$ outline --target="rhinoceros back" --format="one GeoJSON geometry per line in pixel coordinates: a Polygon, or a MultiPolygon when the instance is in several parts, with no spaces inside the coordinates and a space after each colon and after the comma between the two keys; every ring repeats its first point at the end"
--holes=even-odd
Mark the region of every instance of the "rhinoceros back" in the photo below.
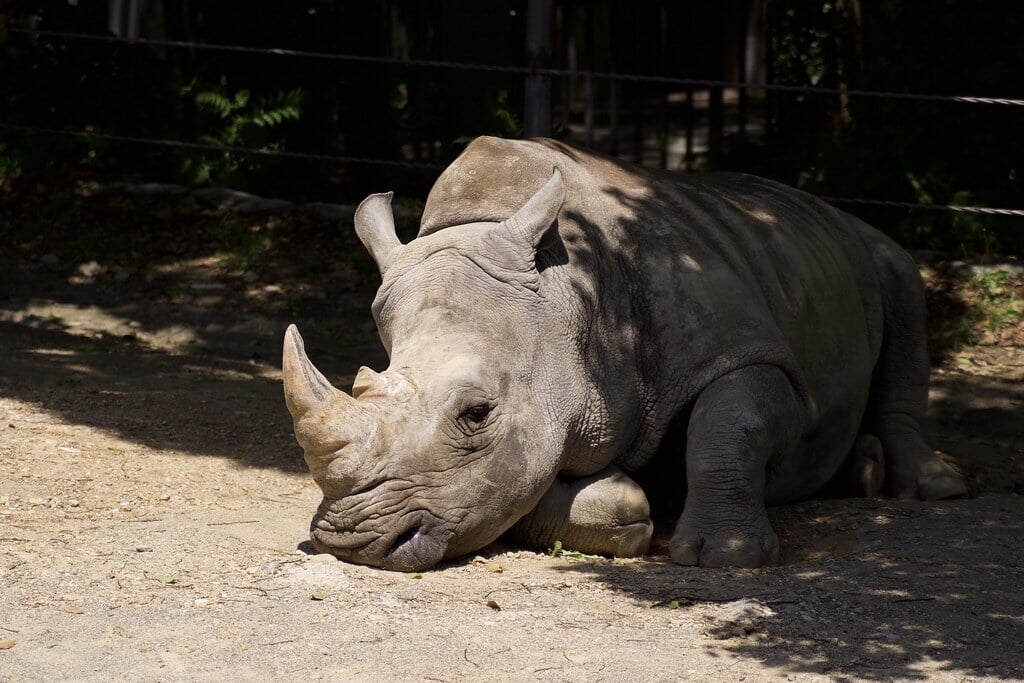
{"type": "Polygon", "coordinates": [[[454,225],[507,219],[559,168],[566,182],[566,199],[559,216],[559,235],[569,255],[566,262],[579,301],[565,302],[590,316],[576,333],[586,373],[618,383],[609,398],[608,415],[620,417],[610,431],[622,437],[632,432],[617,461],[629,470],[648,461],[673,417],[719,376],[753,363],[782,367],[821,422],[843,433],[822,438],[843,448],[853,440],[868,394],[872,367],[881,342],[881,316],[877,282],[870,261],[870,240],[884,237],[856,219],[807,194],[767,180],[739,174],[686,175],[637,167],[553,140],[512,141],[478,137],[438,179],[427,200],[419,235],[426,235],[454,225]]]}

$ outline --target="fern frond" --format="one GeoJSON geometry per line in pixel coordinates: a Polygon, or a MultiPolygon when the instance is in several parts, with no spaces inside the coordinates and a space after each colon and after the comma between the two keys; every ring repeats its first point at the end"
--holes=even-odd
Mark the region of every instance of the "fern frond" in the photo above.
{"type": "Polygon", "coordinates": [[[223,118],[228,117],[234,108],[231,100],[226,96],[221,93],[213,91],[205,91],[196,94],[195,101],[198,108],[202,111],[206,111],[219,114],[223,118]]]}

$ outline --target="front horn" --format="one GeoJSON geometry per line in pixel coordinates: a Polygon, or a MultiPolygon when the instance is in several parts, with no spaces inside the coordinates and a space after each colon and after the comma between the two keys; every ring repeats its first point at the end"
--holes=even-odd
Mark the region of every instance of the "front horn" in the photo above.
{"type": "Polygon", "coordinates": [[[344,393],[335,388],[311,362],[305,352],[303,340],[296,326],[291,324],[285,334],[282,359],[285,401],[295,424],[312,411],[321,411],[331,401],[344,393]]]}

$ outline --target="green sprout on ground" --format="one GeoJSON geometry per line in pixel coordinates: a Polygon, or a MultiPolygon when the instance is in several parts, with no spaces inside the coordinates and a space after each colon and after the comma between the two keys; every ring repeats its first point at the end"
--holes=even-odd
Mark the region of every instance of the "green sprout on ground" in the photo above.
{"type": "Polygon", "coordinates": [[[574,559],[591,560],[600,559],[600,556],[587,554],[574,550],[566,549],[561,540],[556,540],[546,553],[552,557],[565,557],[574,559]]]}

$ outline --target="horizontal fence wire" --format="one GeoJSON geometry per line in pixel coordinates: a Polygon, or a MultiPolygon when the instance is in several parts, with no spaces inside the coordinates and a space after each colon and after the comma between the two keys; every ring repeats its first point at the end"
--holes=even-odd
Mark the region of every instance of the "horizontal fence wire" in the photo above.
{"type": "Polygon", "coordinates": [[[1024,209],[1011,209],[969,206],[947,205],[928,204],[885,200],[863,199],[821,196],[822,200],[836,204],[848,204],[895,208],[953,212],[986,215],[1024,217],[1024,209]]]}
{"type": "Polygon", "coordinates": [[[258,54],[430,68],[438,68],[526,75],[591,78],[595,79],[673,85],[702,88],[716,87],[818,95],[838,95],[933,102],[980,104],[1024,107],[1024,99],[940,95],[841,88],[831,88],[648,75],[500,65],[494,65],[438,60],[412,59],[297,50],[280,48],[267,48],[188,41],[142,38],[130,40],[118,36],[72,32],[8,28],[7,33],[125,44],[147,45],[157,47],[175,47],[258,54]]]}
{"type": "MultiPolygon", "coordinates": [[[[679,85],[689,87],[725,87],[806,94],[841,95],[938,102],[1024,106],[1024,100],[998,98],[939,95],[750,83],[714,80],[568,70],[479,64],[434,60],[422,60],[257,47],[142,38],[133,41],[110,35],[9,28],[8,33],[124,44],[138,44],[159,47],[177,47],[379,64],[469,70],[515,74],[589,78],[679,85]]],[[[440,171],[446,166],[431,163],[309,153],[119,135],[83,130],[61,130],[0,122],[0,128],[24,132],[199,150],[227,152],[249,155],[304,159],[340,163],[399,167],[425,171],[440,171]]],[[[1000,216],[1024,217],[1024,209],[1013,209],[935,204],[839,197],[821,197],[829,203],[1000,216]]]]}
{"type": "MultiPolygon", "coordinates": [[[[252,155],[315,160],[347,164],[359,164],[400,167],[424,171],[440,171],[447,167],[441,164],[321,154],[200,143],[175,140],[116,135],[89,131],[71,131],[11,124],[0,122],[0,128],[27,133],[31,133],[153,145],[177,148],[227,152],[252,155]]],[[[967,206],[930,204],[894,201],[822,196],[822,200],[835,204],[848,204],[907,209],[954,212],[998,216],[1024,217],[1024,209],[1013,209],[967,206]]]]}
{"type": "Polygon", "coordinates": [[[119,135],[89,131],[51,129],[0,122],[0,129],[6,129],[29,133],[39,133],[51,135],[143,144],[179,148],[226,152],[260,156],[306,159],[339,163],[402,167],[411,169],[435,171],[444,169],[445,165],[398,160],[386,160],[371,158],[286,151],[263,148],[257,148],[184,141],[171,139],[161,139],[119,135]]]}

